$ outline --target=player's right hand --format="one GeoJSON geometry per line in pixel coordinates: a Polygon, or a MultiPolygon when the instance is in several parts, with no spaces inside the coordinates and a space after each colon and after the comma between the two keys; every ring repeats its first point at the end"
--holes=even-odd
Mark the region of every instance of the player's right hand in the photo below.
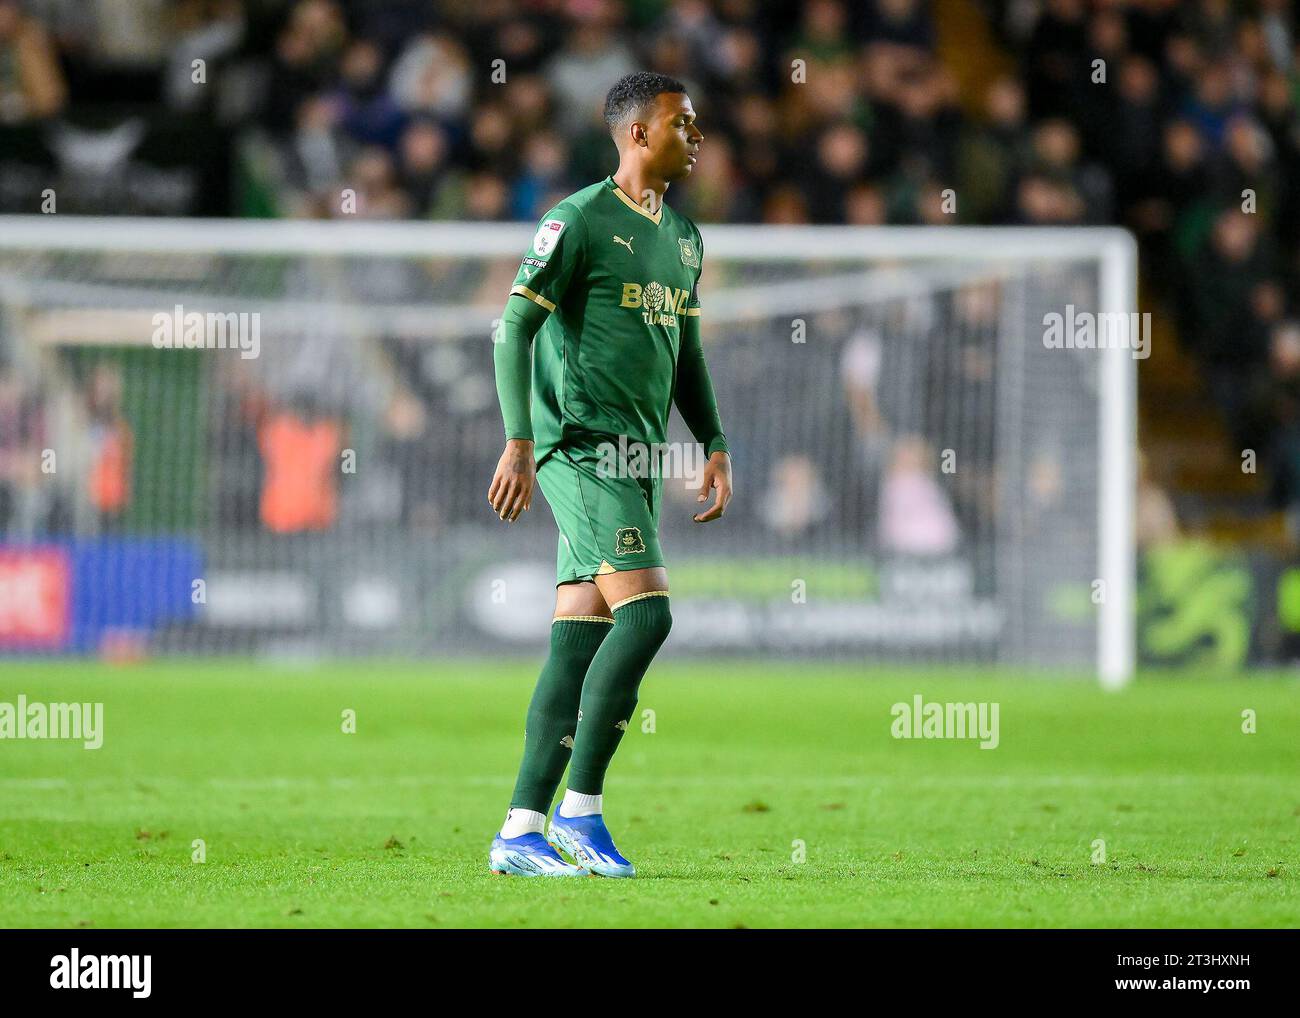
{"type": "Polygon", "coordinates": [[[526,440],[512,439],[507,441],[506,447],[498,463],[488,494],[488,502],[501,519],[510,522],[516,520],[521,512],[529,509],[536,477],[536,468],[534,458],[534,442],[526,440]]]}

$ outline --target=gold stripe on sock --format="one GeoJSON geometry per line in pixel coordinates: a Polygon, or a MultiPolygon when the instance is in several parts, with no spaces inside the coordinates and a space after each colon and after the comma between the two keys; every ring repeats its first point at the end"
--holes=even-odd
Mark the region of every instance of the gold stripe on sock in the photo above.
{"type": "Polygon", "coordinates": [[[665,590],[659,591],[651,591],[645,592],[623,599],[616,603],[610,606],[612,612],[617,609],[632,602],[647,598],[661,596],[665,597],[669,596],[669,592],[665,590]]]}
{"type": "Polygon", "coordinates": [[[602,622],[610,624],[615,623],[612,618],[597,616],[555,616],[552,621],[554,623],[560,621],[573,621],[602,622]]]}

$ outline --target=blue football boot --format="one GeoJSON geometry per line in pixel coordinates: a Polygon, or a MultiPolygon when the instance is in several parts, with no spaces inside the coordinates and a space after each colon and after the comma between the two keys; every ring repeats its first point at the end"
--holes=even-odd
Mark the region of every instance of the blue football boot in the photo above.
{"type": "Polygon", "coordinates": [[[570,818],[564,817],[557,806],[549,827],[549,839],[582,866],[597,875],[608,877],[635,877],[635,868],[616,848],[600,814],[570,818]]]}
{"type": "Polygon", "coordinates": [[[586,871],[565,861],[540,833],[532,832],[512,839],[505,839],[498,833],[491,844],[489,856],[489,868],[493,873],[530,877],[566,877],[587,876],[586,871]]]}

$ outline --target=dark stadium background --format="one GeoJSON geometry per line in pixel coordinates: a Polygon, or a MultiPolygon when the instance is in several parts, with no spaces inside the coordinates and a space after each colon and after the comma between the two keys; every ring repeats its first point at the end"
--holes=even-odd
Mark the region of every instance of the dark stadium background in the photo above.
{"type": "MultiPolygon", "coordinates": [[[[1300,623],[1300,27],[1285,0],[811,0],[0,0],[0,927],[57,927],[65,940],[131,927],[993,927],[1162,929],[1240,928],[1295,927],[1300,623]],[[485,495],[503,443],[489,337],[539,216],[616,167],[600,104],[610,83],[638,68],[684,80],[705,136],[699,164],[666,200],[699,222],[705,250],[700,329],[735,464],[736,497],[724,521],[696,527],[694,493],[676,477],[663,493],[674,630],[647,678],[608,786],[608,814],[637,880],[519,881],[489,875],[486,850],[505,810],[552,613],[555,530],[542,500],[509,528],[490,514],[485,495]],[[182,301],[190,308],[266,315],[260,354],[152,347],[149,316],[182,301]],[[1151,354],[1049,347],[1042,325],[1065,306],[1151,315],[1151,354]],[[103,708],[102,744],[4,731],[20,701],[103,708]],[[996,710],[997,740],[893,726],[921,703],[996,710]]],[[[1092,958],[1044,937],[1051,961],[969,936],[955,953],[895,943],[931,987],[957,956],[990,960],[979,978],[1007,993],[1032,970],[1078,993],[1092,958]]],[[[242,962],[188,950],[237,988],[242,962]]],[[[1216,933],[1188,950],[1237,951],[1216,933]]],[[[1114,936],[1115,955],[1155,953],[1114,936]]]]}
{"type": "MultiPolygon", "coordinates": [[[[701,223],[1124,225],[1140,240],[1142,309],[1155,319],[1154,357],[1141,366],[1138,522],[1144,617],[1160,626],[1138,630],[1143,661],[1241,663],[1289,660],[1300,643],[1300,575],[1290,568],[1300,530],[1300,172],[1300,59],[1293,10],[1283,1],[1143,0],[1109,3],[968,0],[780,3],[734,0],[421,3],[411,0],[0,0],[0,213],[39,213],[46,188],[57,192],[59,214],[324,218],[339,214],[331,195],[352,186],[360,219],[532,221],[557,199],[612,170],[614,153],[599,117],[599,96],[620,73],[643,67],[679,76],[697,99],[707,158],[670,200],[701,223]],[[946,187],[962,196],[954,216],[940,209],[946,187]],[[806,61],[806,84],[791,84],[791,61],[806,61]],[[206,88],[191,87],[194,60],[204,60],[206,88]]],[[[112,442],[94,506],[31,501],[30,453],[41,444],[43,389],[0,358],[0,533],[16,538],[65,533],[89,513],[107,527],[165,527],[185,520],[142,516],[126,491],[114,496],[112,442]]],[[[112,368],[70,359],[92,413],[111,421],[123,381],[112,368]]],[[[409,413],[437,414],[440,392],[412,360],[409,413]]],[[[433,468],[429,447],[395,440],[390,453],[412,479],[433,468]]],[[[223,491],[223,513],[257,523],[256,477],[251,491],[223,491]]],[[[134,419],[137,468],[149,470],[148,421],[134,419]]],[[[831,490],[834,520],[861,510],[852,492],[831,490]]],[[[403,520],[421,511],[416,480],[403,496],[403,520]]],[[[479,495],[470,484],[445,511],[469,511],[479,495]]],[[[237,433],[228,439],[255,460],[256,440],[237,433]]],[[[471,425],[480,434],[493,420],[489,409],[471,425]]]]}

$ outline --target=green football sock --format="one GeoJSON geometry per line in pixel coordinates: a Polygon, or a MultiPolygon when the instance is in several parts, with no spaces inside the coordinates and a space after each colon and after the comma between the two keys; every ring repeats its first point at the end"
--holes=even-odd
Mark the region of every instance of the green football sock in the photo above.
{"type": "Polygon", "coordinates": [[[579,719],[567,788],[582,794],[602,794],[605,775],[637,703],[639,685],[654,656],[668,635],[672,622],[667,594],[657,592],[648,596],[639,596],[614,610],[615,625],[592,661],[582,688],[579,719]]]}
{"type": "Polygon", "coordinates": [[[613,628],[609,621],[586,617],[560,617],[552,623],[550,654],[539,676],[527,714],[524,753],[510,806],[547,813],[568,762],[575,736],[579,706],[585,676],[597,650],[613,628]]]}

